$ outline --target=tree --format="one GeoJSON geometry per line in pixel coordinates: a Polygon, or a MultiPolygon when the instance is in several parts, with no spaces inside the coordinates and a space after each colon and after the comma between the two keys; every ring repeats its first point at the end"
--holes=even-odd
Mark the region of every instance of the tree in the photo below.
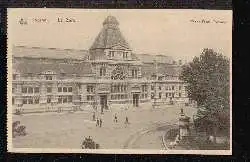
{"type": "MultiPolygon", "coordinates": [[[[229,127],[230,116],[229,112],[230,102],[230,78],[229,59],[222,55],[216,52],[212,49],[204,49],[199,57],[194,57],[193,61],[183,66],[182,73],[181,71],[180,79],[186,82],[187,86],[186,88],[190,99],[191,99],[197,102],[198,110],[198,119],[203,123],[202,127],[206,128],[207,125],[207,130],[211,130],[211,123],[213,128],[228,129],[229,127]]],[[[216,131],[211,131],[214,133],[216,131]]]]}

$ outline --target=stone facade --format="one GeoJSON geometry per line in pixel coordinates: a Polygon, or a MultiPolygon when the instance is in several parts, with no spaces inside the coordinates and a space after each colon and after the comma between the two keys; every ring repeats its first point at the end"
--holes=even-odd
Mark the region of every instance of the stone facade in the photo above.
{"type": "Polygon", "coordinates": [[[13,58],[12,95],[12,100],[13,108],[20,112],[33,112],[58,111],[66,109],[73,110],[84,109],[89,106],[93,108],[97,108],[101,110],[109,109],[116,104],[124,104],[130,107],[137,107],[142,103],[147,103],[151,105],[154,103],[164,104],[173,102],[176,103],[184,103],[188,102],[187,94],[184,83],[178,79],[178,77],[181,67],[165,56],[160,55],[156,56],[134,54],[126,41],[123,37],[118,27],[119,23],[114,17],[110,16],[103,22],[103,28],[95,40],[88,52],[82,51],[69,52],[69,49],[65,50],[51,49],[53,53],[58,53],[57,58],[48,57],[44,58],[43,51],[47,53],[48,49],[38,48],[31,48],[28,53],[26,47],[14,47],[13,58]],[[68,57],[70,58],[59,57],[59,54],[65,57],[64,53],[80,55],[79,59],[68,57]],[[27,57],[22,57],[22,51],[27,51],[27,57]],[[29,53],[38,53],[37,57],[29,56],[29,53]],[[166,62],[162,62],[165,58],[166,62]]]}

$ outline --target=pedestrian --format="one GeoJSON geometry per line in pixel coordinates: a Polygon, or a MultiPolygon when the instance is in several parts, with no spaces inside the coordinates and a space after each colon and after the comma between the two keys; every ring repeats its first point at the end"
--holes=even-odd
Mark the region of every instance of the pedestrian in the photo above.
{"type": "Polygon", "coordinates": [[[102,119],[100,119],[100,121],[99,126],[102,127],[102,119]]]}
{"type": "Polygon", "coordinates": [[[99,125],[99,119],[97,117],[96,126],[97,128],[99,125]]]}
{"type": "Polygon", "coordinates": [[[125,124],[129,124],[127,115],[125,119],[125,124]]]}
{"type": "Polygon", "coordinates": [[[114,117],[114,122],[117,123],[118,122],[117,115],[116,113],[114,117]]]}
{"type": "Polygon", "coordinates": [[[95,121],[95,113],[94,111],[92,118],[93,116],[93,121],[95,121]]]}

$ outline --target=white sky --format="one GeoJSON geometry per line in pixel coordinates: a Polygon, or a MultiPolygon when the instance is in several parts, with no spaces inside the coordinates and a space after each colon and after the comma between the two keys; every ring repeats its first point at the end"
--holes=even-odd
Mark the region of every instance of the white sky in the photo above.
{"type": "Polygon", "coordinates": [[[231,58],[232,48],[232,11],[188,10],[109,10],[105,9],[101,10],[65,9],[43,9],[10,9],[8,17],[8,38],[10,44],[28,46],[30,47],[35,46],[53,48],[64,48],[83,49],[88,50],[92,44],[95,38],[102,28],[102,24],[105,18],[109,15],[115,16],[120,23],[119,27],[125,38],[135,53],[161,54],[171,56],[177,59],[183,59],[189,61],[195,56],[199,55],[203,48],[213,48],[218,51],[231,58]],[[190,22],[191,19],[200,20],[204,19],[209,20],[217,20],[226,21],[226,24],[217,24],[213,22],[208,24],[196,23],[190,22]],[[57,23],[57,17],[67,18],[73,18],[78,21],[75,23],[57,23]],[[49,23],[34,23],[33,18],[46,18],[49,23]],[[28,19],[28,25],[20,25],[18,22],[21,18],[28,19]]]}

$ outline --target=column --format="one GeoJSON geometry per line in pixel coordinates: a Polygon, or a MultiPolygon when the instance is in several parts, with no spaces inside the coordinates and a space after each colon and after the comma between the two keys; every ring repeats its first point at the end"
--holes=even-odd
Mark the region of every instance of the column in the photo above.
{"type": "Polygon", "coordinates": [[[82,101],[83,105],[86,105],[87,101],[87,94],[86,96],[87,92],[87,85],[85,84],[81,84],[81,93],[80,91],[81,99],[81,103],[82,101]]]}
{"type": "Polygon", "coordinates": [[[79,105],[80,104],[79,95],[79,87],[77,83],[72,83],[72,90],[73,100],[73,104],[79,105]]]}
{"type": "Polygon", "coordinates": [[[141,79],[141,66],[139,66],[138,69],[138,75],[137,73],[139,79],[140,77],[141,79]]]}
{"type": "Polygon", "coordinates": [[[52,97],[51,101],[53,105],[56,105],[58,100],[57,97],[58,99],[57,93],[58,89],[57,84],[57,82],[56,82],[52,84],[52,97]]]}
{"type": "Polygon", "coordinates": [[[43,81],[41,84],[40,91],[41,95],[40,99],[40,103],[41,105],[45,105],[47,102],[47,95],[46,97],[47,92],[46,85],[43,81]]]}

